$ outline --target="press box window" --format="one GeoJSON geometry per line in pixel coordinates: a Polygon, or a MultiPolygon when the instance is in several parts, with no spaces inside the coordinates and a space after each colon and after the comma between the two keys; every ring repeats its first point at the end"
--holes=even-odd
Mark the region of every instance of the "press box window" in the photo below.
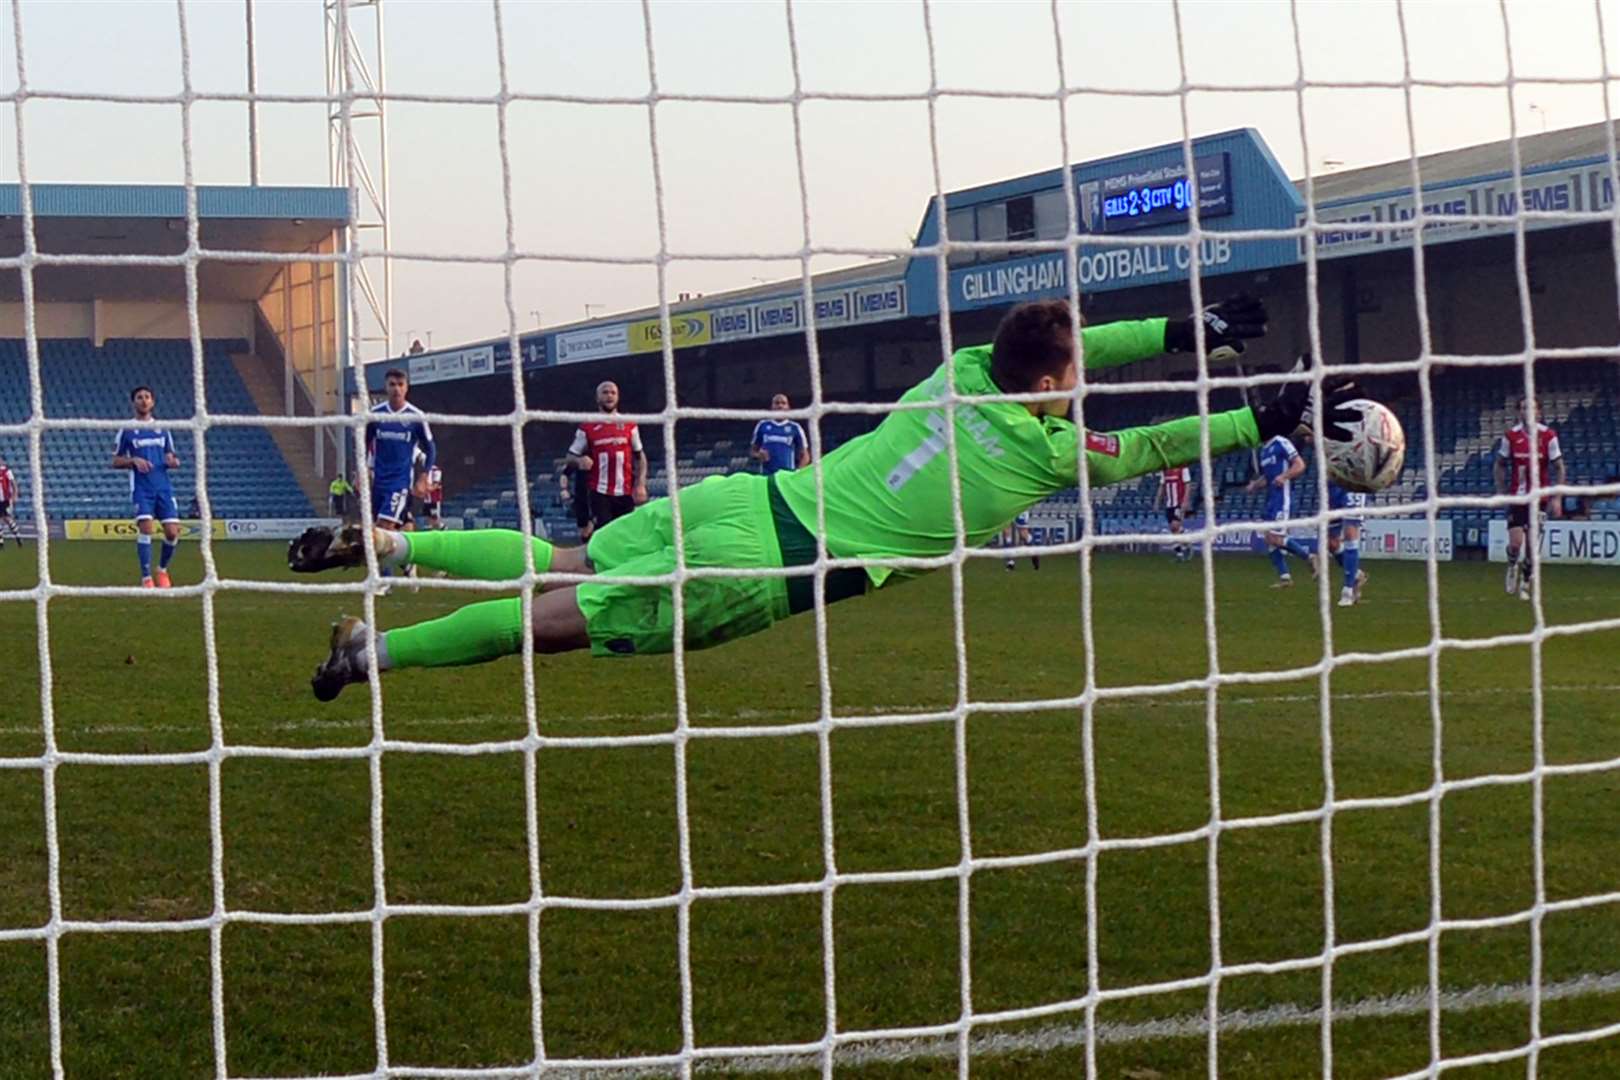
{"type": "Polygon", "coordinates": [[[1028,241],[1036,238],[1036,215],[1035,202],[1033,196],[1024,196],[1011,199],[1006,203],[1006,236],[1010,241],[1028,241]]]}
{"type": "MultiPolygon", "coordinates": [[[[1003,202],[978,205],[975,209],[977,238],[981,242],[1005,242],[1007,238],[1007,204],[1003,202]]],[[[978,261],[985,262],[1008,258],[1008,251],[1004,250],[980,250],[977,254],[978,261]]]]}
{"type": "Polygon", "coordinates": [[[1036,193],[1033,197],[1035,229],[1035,238],[1039,240],[1056,240],[1064,238],[1069,232],[1068,208],[1063,189],[1059,188],[1036,193]]]}
{"type": "Polygon", "coordinates": [[[982,242],[1005,241],[1008,237],[1008,224],[1007,203],[990,203],[981,205],[975,208],[977,234],[976,239],[982,242]]]}
{"type": "MultiPolygon", "coordinates": [[[[971,241],[977,238],[975,226],[975,213],[972,207],[950,210],[947,217],[947,227],[950,241],[954,243],[961,241],[971,241]]],[[[948,266],[957,266],[969,264],[977,260],[975,253],[969,250],[952,250],[948,259],[948,266]]]]}

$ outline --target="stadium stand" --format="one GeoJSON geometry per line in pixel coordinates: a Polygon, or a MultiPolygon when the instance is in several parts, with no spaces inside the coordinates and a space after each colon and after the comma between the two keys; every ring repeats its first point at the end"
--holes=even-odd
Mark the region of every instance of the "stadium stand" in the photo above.
{"type": "MultiPolygon", "coordinates": [[[[707,425],[695,422],[680,424],[680,445],[691,448],[677,456],[676,472],[681,485],[690,485],[710,476],[755,470],[758,464],[749,456],[749,433],[732,424],[707,425]]],[[[519,527],[516,474],[506,470],[462,488],[446,501],[445,513],[447,520],[461,520],[466,527],[519,527]]],[[[551,537],[567,542],[577,537],[572,515],[559,490],[558,476],[564,466],[565,443],[547,443],[529,447],[531,507],[551,537]]],[[[649,496],[655,498],[669,492],[669,472],[663,461],[663,436],[661,428],[642,426],[642,438],[649,457],[649,496]]],[[[823,417],[822,434],[825,449],[830,450],[868,429],[874,421],[865,415],[834,415],[823,417]]]]}
{"type": "MultiPolygon", "coordinates": [[[[1522,374],[1514,367],[1440,373],[1433,380],[1437,473],[1441,495],[1488,495],[1494,492],[1492,457],[1498,438],[1516,421],[1517,401],[1523,390],[1522,374]]],[[[1538,366],[1537,383],[1544,420],[1558,431],[1571,483],[1601,483],[1620,472],[1620,434],[1616,434],[1620,405],[1620,367],[1605,361],[1568,361],[1538,366]]],[[[1154,501],[1156,478],[1145,477],[1135,483],[1093,493],[1101,527],[1106,532],[1153,531],[1163,520],[1154,501]]],[[[1391,402],[1408,433],[1408,451],[1402,479],[1374,498],[1373,505],[1408,502],[1424,496],[1425,449],[1422,442],[1421,412],[1414,385],[1404,397],[1391,402]]],[[[1223,520],[1256,519],[1263,505],[1265,495],[1246,493],[1241,486],[1252,473],[1247,454],[1232,454],[1214,461],[1223,520]]],[[[1178,415],[1182,410],[1167,403],[1178,395],[1141,395],[1109,411],[1107,427],[1130,426],[1178,415]]],[[[1440,509],[1439,518],[1455,520],[1466,536],[1470,529],[1484,530],[1491,515],[1473,508],[1440,509]]],[[[1600,520],[1620,520],[1620,505],[1584,505],[1574,497],[1566,499],[1566,511],[1600,520]]],[[[1316,511],[1317,495],[1313,472],[1295,487],[1296,504],[1305,515],[1316,511]]]]}
{"type": "MultiPolygon", "coordinates": [[[[1491,456],[1498,438],[1513,422],[1523,376],[1514,368],[1435,371],[1436,469],[1442,495],[1490,495],[1493,489],[1491,456]]],[[[1607,361],[1559,361],[1538,365],[1537,379],[1547,420],[1559,431],[1572,483],[1602,482],[1620,473],[1620,367],[1607,361]]],[[[680,423],[677,468],[681,484],[755,467],[748,454],[747,431],[736,425],[693,421],[680,423]]],[[[446,518],[469,527],[518,527],[518,480],[510,468],[470,478],[447,498],[446,518]]],[[[1094,429],[1112,431],[1196,412],[1196,400],[1190,392],[1100,393],[1086,398],[1086,421],[1094,429]]],[[[573,520],[557,484],[566,440],[562,430],[528,444],[531,506],[551,537],[568,543],[576,538],[573,520]]],[[[1092,492],[1099,530],[1106,533],[1162,531],[1165,519],[1155,500],[1158,478],[1149,475],[1135,482],[1092,492]]],[[[1407,375],[1379,388],[1377,396],[1391,401],[1408,432],[1408,454],[1402,480],[1374,500],[1375,505],[1407,502],[1423,497],[1425,457],[1416,380],[1407,375]]],[[[1258,519],[1265,496],[1243,490],[1253,471],[1248,453],[1226,455],[1213,463],[1221,521],[1258,519]]],[[[821,422],[824,447],[829,450],[871,427],[874,417],[828,413],[821,422]]],[[[650,460],[650,494],[656,498],[669,490],[661,428],[642,428],[650,460]]],[[[1456,521],[1464,545],[1470,528],[1481,538],[1492,515],[1476,508],[1447,508],[1439,516],[1456,521]]],[[[1572,496],[1566,510],[1601,520],[1620,520],[1620,502],[1585,504],[1572,496]]],[[[1317,495],[1314,471],[1295,487],[1295,501],[1302,515],[1316,512],[1317,495]]],[[[1069,491],[1048,500],[1045,511],[1058,516],[1080,514],[1078,491],[1069,491]]],[[[1212,411],[1238,407],[1242,400],[1234,390],[1212,394],[1212,411]]]]}
{"type": "MultiPolygon", "coordinates": [[[[108,339],[99,349],[88,339],[41,339],[40,355],[46,416],[59,417],[122,418],[130,416],[129,391],[141,383],[155,390],[159,420],[187,419],[194,410],[190,341],[166,339],[108,339]]],[[[235,426],[214,428],[207,434],[209,493],[212,511],[216,517],[305,517],[315,512],[267,429],[235,426]]],[[[109,468],[115,433],[104,429],[47,431],[43,441],[46,514],[52,519],[128,517],[127,478],[109,468]]],[[[255,414],[259,411],[230,358],[250,350],[246,341],[212,338],[204,342],[204,366],[210,412],[255,414]]],[[[0,339],[0,422],[24,422],[30,414],[26,345],[21,339],[0,339]]],[[[175,495],[183,512],[196,494],[193,434],[175,431],[176,446],[185,466],[174,474],[175,495]]],[[[18,510],[27,517],[33,512],[26,441],[22,436],[0,436],[0,453],[13,463],[24,488],[18,510]]]]}

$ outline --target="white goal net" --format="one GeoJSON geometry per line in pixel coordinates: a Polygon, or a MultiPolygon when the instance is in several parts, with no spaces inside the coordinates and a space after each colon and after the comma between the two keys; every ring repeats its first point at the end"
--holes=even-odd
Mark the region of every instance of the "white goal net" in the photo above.
{"type": "MultiPolygon", "coordinates": [[[[1102,78],[1077,61],[1145,40],[1117,25],[1136,17],[1136,7],[1041,4],[994,28],[999,7],[920,4],[911,10],[924,84],[901,90],[826,89],[806,63],[805,23],[825,35],[824,13],[790,1],[771,10],[770,55],[780,54],[787,73],[735,92],[670,89],[660,77],[666,50],[697,49],[680,6],[650,2],[632,10],[640,36],[616,44],[634,90],[526,90],[514,73],[536,41],[514,39],[515,4],[463,7],[499,84],[490,92],[392,93],[350,73],[345,93],[202,89],[195,77],[197,5],[156,6],[179,32],[179,91],[69,89],[60,72],[33,63],[35,4],[12,0],[7,74],[17,245],[0,254],[17,318],[20,414],[0,416],[37,541],[29,580],[0,587],[0,617],[40,643],[37,697],[6,694],[7,733],[36,732],[38,750],[0,755],[0,775],[38,779],[40,835],[25,841],[43,851],[43,918],[0,916],[0,947],[42,949],[44,1006],[15,1001],[56,1077],[74,1075],[76,1024],[63,1000],[75,941],[102,936],[205,935],[209,1048],[214,1076],[262,1075],[232,1018],[238,965],[226,939],[238,929],[355,928],[369,936],[368,1063],[279,1073],[378,1077],[690,1076],[696,1073],[878,1075],[889,1065],[971,1075],[1439,1075],[1490,1063],[1520,1062],[1528,1075],[1554,1075],[1554,1054],[1576,1075],[1600,1075],[1620,1061],[1620,963],[1589,952],[1584,970],[1547,962],[1543,933],[1578,923],[1590,943],[1613,931],[1620,882],[1597,869],[1616,826],[1620,747],[1595,735],[1591,751],[1572,750],[1567,732],[1598,732],[1613,721],[1613,566],[1562,566],[1576,523],[1528,515],[1528,544],[1542,559],[1527,605],[1503,596],[1494,563],[1463,560],[1469,521],[1483,556],[1500,518],[1526,498],[1496,493],[1487,472],[1514,401],[1530,397],[1544,418],[1580,431],[1564,448],[1573,467],[1562,485],[1546,474],[1547,459],[1531,455],[1529,484],[1588,525],[1582,543],[1620,531],[1620,476],[1602,475],[1614,447],[1613,358],[1620,352],[1620,157],[1609,105],[1614,10],[1602,3],[1557,8],[1566,35],[1595,40],[1594,70],[1558,75],[1544,65],[1558,51],[1540,30],[1524,30],[1533,8],[1479,3],[1466,9],[1506,59],[1500,72],[1430,77],[1413,61],[1413,4],[1379,8],[1350,48],[1382,49],[1381,74],[1347,78],[1342,57],[1313,69],[1313,58],[1333,52],[1331,21],[1297,3],[1257,11],[1170,2],[1153,9],[1160,36],[1149,39],[1168,65],[1163,85],[1145,85],[1108,66],[1102,78]],[[337,415],[270,415],[212,410],[200,267],[229,264],[332,266],[346,306],[339,321],[354,359],[374,359],[365,336],[376,329],[358,273],[483,271],[503,310],[510,411],[429,410],[423,418],[439,429],[509,430],[517,518],[525,533],[545,516],[529,480],[550,469],[525,426],[583,424],[598,416],[540,393],[523,357],[539,301],[520,284],[528,268],[640,268],[656,291],[641,294],[659,346],[640,358],[660,369],[664,407],[629,405],[623,417],[659,430],[668,492],[696,480],[682,431],[759,420],[759,409],[707,400],[689,405],[684,376],[698,351],[688,349],[676,323],[695,308],[673,280],[677,268],[697,265],[754,293],[725,302],[745,307],[771,283],[750,284],[753,268],[797,266],[798,283],[778,296],[806,315],[794,341],[808,373],[808,400],[794,409],[824,501],[823,459],[854,425],[906,409],[942,410],[938,452],[949,465],[954,542],[937,558],[839,559],[820,546],[814,562],[775,571],[689,566],[680,543],[673,575],[627,581],[673,587],[673,620],[683,627],[693,580],[772,575],[813,581],[813,687],[778,711],[736,708],[728,715],[697,711],[688,679],[690,648],[674,635],[672,720],[660,729],[580,732],[542,718],[565,717],[576,704],[553,695],[557,671],[525,649],[520,669],[522,732],[512,737],[466,740],[391,734],[411,709],[369,651],[369,725],[359,738],[325,738],[312,723],[293,744],[233,737],[221,653],[240,646],[221,633],[217,609],[242,596],[266,603],[356,604],[369,626],[391,625],[389,585],[367,540],[367,573],[343,580],[233,577],[227,546],[208,524],[221,517],[211,494],[210,431],[255,428],[340,432],[355,460],[365,460],[364,406],[337,415]],[[1087,475],[1087,440],[1079,440],[1078,499],[1053,512],[1073,524],[1037,541],[1014,539],[1010,547],[975,548],[963,523],[964,414],[987,399],[958,392],[948,364],[944,400],[897,404],[896,393],[852,393],[828,389],[828,371],[847,359],[858,324],[840,327],[830,360],[832,320],[816,325],[826,279],[816,274],[837,261],[910,259],[937,288],[908,296],[912,318],[929,317],[930,353],[913,382],[961,348],[988,341],[994,325],[978,317],[1027,294],[1064,297],[1089,325],[1155,312],[1183,319],[1234,291],[1221,277],[1238,272],[1272,310],[1272,335],[1322,359],[1308,374],[1288,374],[1290,353],[1268,352],[1241,369],[1212,358],[1203,322],[1183,362],[1153,363],[1128,381],[1085,371],[1073,394],[1073,417],[1164,419],[1166,401],[1204,421],[1187,531],[1174,538],[1161,528],[1163,505],[1103,491],[1087,475]],[[187,434],[203,524],[192,552],[202,568],[193,583],[150,594],[133,586],[81,582],[61,561],[76,545],[51,528],[54,435],[90,430],[110,441],[125,419],[66,414],[54,407],[40,281],[66,268],[108,275],[180,269],[196,409],[163,424],[187,434]],[[211,249],[203,241],[198,159],[224,126],[222,108],[312,105],[330,111],[361,203],[360,140],[348,136],[369,109],[406,104],[494,116],[498,154],[478,167],[498,175],[500,242],[453,251],[412,247],[413,221],[395,215],[386,234],[352,228],[340,249],[323,254],[211,249]],[[1237,492],[1248,457],[1212,451],[1209,417],[1251,397],[1258,403],[1290,383],[1352,376],[1400,397],[1413,463],[1368,515],[1391,547],[1417,553],[1417,565],[1377,562],[1390,590],[1351,610],[1367,624],[1392,619],[1411,632],[1393,639],[1346,627],[1329,533],[1350,515],[1328,508],[1328,478],[1319,450],[1303,446],[1305,507],[1290,523],[1322,555],[1322,574],[1288,598],[1309,606],[1312,655],[1270,663],[1266,572],[1253,514],[1237,492]],[[205,910],[182,917],[85,917],[64,897],[73,848],[59,794],[64,771],[100,767],[119,773],[189,765],[206,771],[207,883],[205,910]],[[64,135],[48,110],[60,104],[172,107],[179,115],[183,249],[169,255],[50,250],[38,240],[43,215],[36,165],[64,135]],[[367,771],[368,902],[289,911],[245,903],[229,882],[231,834],[224,774],[235,762],[354,763],[367,771]],[[65,634],[83,632],[85,603],[105,605],[109,641],[153,607],[200,603],[207,745],[199,750],[77,749],[64,744],[65,634]],[[462,903],[401,899],[389,877],[394,852],[384,774],[399,760],[482,758],[522,762],[522,819],[503,822],[522,840],[526,895],[515,901],[462,903]],[[553,751],[666,750],[673,800],[675,886],[651,893],[572,895],[549,885],[542,758],[553,751]],[[474,1063],[419,1060],[413,1022],[391,1007],[389,933],[410,920],[520,920],[526,949],[525,1053],[474,1063]],[[645,113],[652,230],[605,249],[521,239],[525,183],[513,167],[518,146],[541,138],[527,109],[550,106],[645,113]],[[672,917],[675,1046],[656,1050],[637,1040],[633,1017],[620,1043],[581,1055],[558,1043],[544,922],[560,913],[663,912],[672,917]],[[816,873],[707,882],[694,849],[701,837],[690,758],[710,746],[764,745],[775,739],[813,742],[816,873]],[[692,194],[670,180],[671,110],[764,109],[775,136],[791,131],[788,203],[794,208],[792,243],[720,248],[680,240],[674,221],[692,194]],[[705,986],[751,975],[717,965],[696,943],[695,912],[722,901],[805,899],[816,905],[815,952],[788,993],[819,1014],[814,1036],[716,1042],[703,1032],[705,986]],[[847,812],[882,818],[881,784],[844,782],[835,742],[855,733],[921,729],[950,733],[947,789],[934,791],[955,829],[955,854],[928,865],[849,869],[847,812]],[[839,636],[858,632],[863,604],[906,604],[882,594],[828,612],[828,574],[851,567],[935,573],[949,626],[926,674],[936,692],[920,703],[856,694],[854,708],[835,705],[839,636]],[[909,200],[931,214],[913,244],[886,235],[829,243],[822,235],[827,172],[853,168],[814,149],[826,145],[816,109],[881,110],[897,106],[922,125],[912,174],[928,176],[909,200]],[[1075,740],[1066,774],[1083,825],[1070,843],[977,844],[975,755],[984,723],[1062,716],[1075,740]],[[849,958],[845,899],[864,888],[942,885],[955,891],[949,916],[895,916],[894,938],[949,942],[950,1009],[869,1024],[843,1004],[850,979],[863,986],[887,977],[849,958]],[[985,678],[976,652],[978,605],[991,589],[980,572],[1039,555],[1066,590],[1075,577],[1074,685],[1061,679],[985,678]],[[1031,167],[1058,171],[1046,206],[1062,227],[1025,234],[1009,227],[1003,208],[999,233],[958,215],[958,193],[995,200],[995,183],[1024,166],[961,162],[971,155],[944,133],[958,109],[1008,105],[1045,111],[1048,153],[1031,167]],[[1013,1004],[977,993],[1008,934],[1031,933],[1048,917],[1037,905],[1013,909],[1011,929],[988,922],[981,882],[1019,871],[1073,871],[1060,939],[1074,948],[1049,958],[1079,990],[1042,990],[1027,978],[1013,1004]],[[1147,830],[1110,827],[1109,765],[1118,759],[1118,729],[1174,712],[1180,738],[1204,742],[1177,791],[1194,794],[1194,820],[1147,830]],[[1449,905],[1451,808],[1471,798],[1510,792],[1524,801],[1520,833],[1491,836],[1523,848],[1524,887],[1489,910],[1449,905]],[[1156,940],[1124,941],[1109,873],[1132,858],[1189,850],[1197,862],[1174,927],[1149,918],[1122,918],[1148,936],[1187,935],[1197,968],[1143,976],[1127,961],[1111,971],[1110,948],[1154,952],[1156,940]],[[1141,122],[1140,146],[1171,146],[1163,177],[1181,178],[1184,196],[1146,231],[1108,224],[1094,181],[1123,136],[1098,145],[1096,116],[1118,108],[1141,122]],[[1372,815],[1401,816],[1422,859],[1390,891],[1419,898],[1422,915],[1412,926],[1360,934],[1353,907],[1381,902],[1345,882],[1350,834],[1372,815]],[[1224,942],[1270,917],[1246,907],[1265,892],[1266,866],[1252,857],[1268,837],[1306,837],[1315,898],[1311,947],[1264,955],[1224,942]],[[1260,226],[1238,212],[1244,168],[1203,117],[1240,115],[1250,101],[1269,126],[1300,204],[1277,211],[1286,219],[1260,226]],[[1314,754],[1310,791],[1265,802],[1263,811],[1229,775],[1235,739],[1287,737],[1314,754]],[[1180,620],[1193,662],[1110,670],[1123,620],[1180,620]],[[1359,155],[1350,165],[1380,163],[1381,139],[1343,132],[1354,109],[1327,109],[1321,127],[1310,121],[1333,95],[1381,94],[1374,116],[1397,118],[1393,157],[1356,188],[1336,156],[1359,155]],[[1392,700],[1390,754],[1406,754],[1406,774],[1386,785],[1342,788],[1346,762],[1392,700]],[[1448,972],[1447,949],[1471,947],[1494,932],[1522,935],[1524,965],[1464,979],[1448,972]],[[1531,95],[1588,91],[1586,144],[1567,155],[1531,95]],[[1515,767],[1473,766],[1481,709],[1515,729],[1526,752],[1515,767]],[[1220,21],[1262,19],[1281,50],[1251,82],[1242,37],[1220,21]],[[1139,599],[1112,593],[1109,577],[1173,573],[1184,611],[1159,610],[1168,600],[1146,584],[1139,599]],[[1441,177],[1425,176],[1426,153],[1490,139],[1503,157],[1446,163],[1441,177]],[[1446,1030],[1448,1015],[1477,1013],[1510,1032],[1474,1042],[1446,1030]],[[1361,974],[1365,959],[1400,954],[1416,978],[1397,986],[1361,974]],[[1611,793],[1604,819],[1601,797],[1549,811],[1549,788],[1569,781],[1611,793]],[[1449,140],[1434,130],[1493,100],[1490,124],[1449,140]],[[1480,303],[1467,299],[1467,273],[1488,262],[1499,276],[1497,291],[1480,303]],[[1491,681],[1490,657],[1523,659],[1519,680],[1491,681]],[[1057,78],[1035,90],[1020,68],[1036,54],[1057,78]],[[1352,1038],[1398,1019],[1413,1039],[1352,1038]],[[1600,274],[1568,304],[1558,300],[1578,270],[1600,274]],[[1118,282],[1146,269],[1146,291],[1118,301],[1118,282]],[[1229,202],[1205,198],[1212,152],[1229,202]],[[977,24],[989,54],[975,71],[959,59],[973,51],[977,24]],[[1230,1039],[1309,1038],[1308,1059],[1295,1043],[1259,1041],[1234,1052],[1230,1039]],[[1191,544],[1194,568],[1175,568],[1168,552],[1191,544]],[[1541,195],[1566,182],[1575,200],[1541,195]],[[1346,325],[1358,325],[1360,345],[1347,349],[1346,325]],[[1550,1009],[1585,1003],[1549,1024],[1550,1009]]],[[[532,550],[522,578],[496,582],[420,581],[425,599],[450,609],[453,589],[524,597],[524,633],[540,586],[587,579],[536,572],[532,550]]],[[[342,28],[335,61],[365,66],[348,29],[359,5],[336,0],[329,14],[342,28]]],[[[161,1042],[163,1025],[102,1028],[136,1048],[161,1042]]],[[[430,149],[395,150],[393,175],[434,168],[430,149]]],[[[365,525],[373,524],[371,487],[363,469],[356,484],[365,525]]],[[[581,679],[613,680],[619,661],[597,661],[581,679]]],[[[858,30],[843,37],[851,62],[866,52],[858,30]]],[[[100,162],[104,178],[119,180],[117,160],[100,162]]],[[[474,791],[446,790],[442,799],[471,801],[474,791]]],[[[567,147],[564,153],[612,153],[603,147],[567,147]]],[[[881,654],[892,644],[876,637],[865,648],[881,654]]]]}

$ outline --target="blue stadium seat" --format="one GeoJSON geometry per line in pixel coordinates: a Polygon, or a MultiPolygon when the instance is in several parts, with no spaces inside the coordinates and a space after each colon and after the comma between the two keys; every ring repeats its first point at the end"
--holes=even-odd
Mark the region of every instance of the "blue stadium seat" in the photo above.
{"type": "MultiPolygon", "coordinates": [[[[194,412],[193,359],[190,341],[165,339],[109,340],[100,348],[81,339],[44,339],[39,342],[42,397],[47,418],[127,419],[130,387],[149,384],[157,395],[159,419],[187,419],[194,412]]],[[[303,517],[315,512],[266,428],[219,427],[207,434],[209,497],[214,514],[226,517],[303,517]]],[[[129,513],[127,479],[108,469],[115,435],[112,429],[55,429],[43,434],[45,508],[49,517],[124,517],[129,513]]],[[[249,350],[246,341],[211,338],[203,342],[203,368],[211,413],[256,414],[257,408],[229,357],[249,350]]],[[[26,422],[31,412],[26,343],[18,339],[0,339],[0,422],[26,422]]],[[[176,446],[186,466],[173,477],[182,511],[195,495],[195,438],[191,432],[175,431],[176,446]]],[[[21,511],[32,514],[26,440],[19,436],[0,436],[0,452],[13,462],[24,488],[21,511]]]]}

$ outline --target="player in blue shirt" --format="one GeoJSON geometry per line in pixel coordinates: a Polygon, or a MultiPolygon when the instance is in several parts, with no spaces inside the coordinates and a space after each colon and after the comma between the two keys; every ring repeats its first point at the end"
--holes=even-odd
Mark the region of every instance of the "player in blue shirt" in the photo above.
{"type": "Polygon", "coordinates": [[[427,477],[436,460],[436,448],[429,425],[421,417],[421,410],[406,400],[409,387],[408,375],[402,369],[390,369],[385,375],[386,400],[372,406],[365,434],[372,481],[372,510],[379,526],[395,528],[404,521],[413,493],[420,499],[427,494],[427,477]]]}
{"type": "Polygon", "coordinates": [[[425,498],[428,490],[428,477],[436,462],[436,449],[429,425],[421,418],[421,410],[407,401],[409,379],[406,372],[396,368],[385,372],[386,400],[373,406],[365,432],[372,478],[372,512],[378,526],[398,530],[405,520],[413,492],[419,498],[425,498]],[[421,473],[417,475],[416,464],[421,460],[421,473]]]}
{"type": "Polygon", "coordinates": [[[1347,490],[1331,480],[1328,487],[1330,511],[1353,511],[1354,515],[1332,520],[1329,526],[1329,550],[1343,570],[1344,578],[1338,606],[1352,606],[1360,601],[1362,588],[1368,579],[1367,573],[1359,568],[1359,544],[1362,522],[1360,512],[1366,505],[1367,494],[1347,490]]]}
{"type": "Polygon", "coordinates": [[[111,464],[113,468],[130,470],[130,492],[136,528],[142,588],[170,588],[168,569],[180,536],[179,516],[168,470],[180,466],[172,435],[157,424],[154,416],[155,396],[150,388],[143,385],[133,389],[130,396],[134,412],[134,424],[119,430],[111,464]],[[154,575],[152,564],[152,529],[154,519],[162,523],[164,538],[158,567],[154,575]]]}
{"type": "MultiPolygon", "coordinates": [[[[785,419],[763,419],[757,424],[752,437],[752,456],[763,464],[762,472],[766,475],[803,467],[809,463],[808,442],[801,426],[796,421],[785,419]]],[[[786,393],[777,393],[772,400],[772,411],[784,412],[792,408],[786,393]]]]}
{"type": "Polygon", "coordinates": [[[1278,573],[1278,580],[1272,588],[1290,588],[1294,585],[1284,552],[1291,553],[1306,560],[1316,573],[1315,559],[1301,543],[1288,535],[1287,522],[1291,516],[1291,482],[1305,471],[1306,462],[1289,438],[1278,434],[1264,444],[1259,453],[1259,474],[1248,484],[1248,490],[1254,492],[1265,490],[1268,496],[1262,519],[1273,525],[1265,533],[1271,560],[1278,573]]]}

